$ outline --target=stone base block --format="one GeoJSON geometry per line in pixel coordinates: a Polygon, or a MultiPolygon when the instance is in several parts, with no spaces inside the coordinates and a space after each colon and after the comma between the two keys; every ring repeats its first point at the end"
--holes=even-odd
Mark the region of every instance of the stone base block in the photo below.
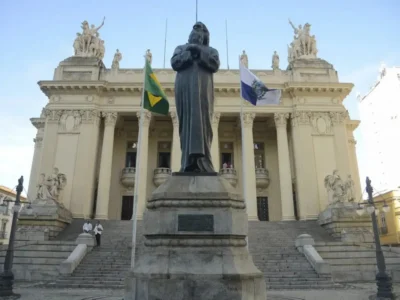
{"type": "Polygon", "coordinates": [[[360,216],[356,214],[357,204],[355,203],[344,202],[346,203],[338,203],[328,206],[324,211],[320,213],[318,220],[319,224],[330,233],[333,237],[341,239],[341,241],[349,243],[369,243],[373,242],[372,222],[370,215],[364,215],[360,216]]]}
{"type": "Polygon", "coordinates": [[[21,210],[18,221],[17,240],[47,240],[56,237],[66,226],[72,222],[72,215],[70,211],[66,209],[63,205],[51,199],[45,200],[36,200],[31,204],[32,212],[28,212],[25,207],[21,210]]]}
{"type": "Polygon", "coordinates": [[[153,248],[150,252],[138,254],[139,259],[134,269],[126,279],[125,300],[199,300],[207,299],[230,300],[266,300],[266,285],[263,275],[254,265],[252,260],[245,247],[226,249],[216,249],[212,246],[208,251],[205,246],[200,249],[188,248],[184,249],[176,247],[176,250],[166,249],[161,250],[153,248]]]}

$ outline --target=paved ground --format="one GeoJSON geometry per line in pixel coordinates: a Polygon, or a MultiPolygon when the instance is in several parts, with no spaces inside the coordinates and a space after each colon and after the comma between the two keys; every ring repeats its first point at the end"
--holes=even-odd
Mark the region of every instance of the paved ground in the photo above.
{"type": "MultiPolygon", "coordinates": [[[[15,287],[15,292],[20,294],[22,300],[121,300],[123,297],[123,291],[97,290],[75,289],[65,289],[61,290],[57,289],[45,289],[35,287],[35,284],[17,284],[15,287]]],[[[352,300],[366,300],[373,294],[377,287],[373,284],[356,284],[352,289],[340,290],[328,290],[288,291],[274,291],[268,292],[268,300],[352,300]]],[[[400,284],[395,284],[394,289],[397,295],[400,295],[400,284]]],[[[13,298],[6,299],[3,300],[8,300],[13,298]]]]}

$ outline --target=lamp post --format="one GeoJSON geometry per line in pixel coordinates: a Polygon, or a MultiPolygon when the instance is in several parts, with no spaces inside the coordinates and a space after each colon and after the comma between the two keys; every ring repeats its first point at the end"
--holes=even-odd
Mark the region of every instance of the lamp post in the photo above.
{"type": "MultiPolygon", "coordinates": [[[[392,281],[391,277],[387,274],[385,260],[381,246],[377,222],[375,213],[375,209],[371,212],[371,216],[373,227],[374,236],[376,251],[376,257],[378,272],[376,276],[377,289],[377,299],[396,299],[395,294],[394,296],[392,285],[392,281]]],[[[371,185],[371,181],[368,176],[366,179],[366,190],[368,194],[368,203],[371,207],[375,208],[373,197],[373,189],[371,185]]]]}
{"type": "Polygon", "coordinates": [[[12,295],[18,296],[13,293],[13,289],[14,275],[12,271],[13,260],[14,252],[14,243],[17,224],[18,215],[20,208],[20,196],[23,189],[23,177],[22,175],[18,181],[18,185],[16,189],[16,197],[15,204],[13,208],[13,216],[11,229],[8,247],[5,258],[4,265],[4,269],[0,276],[0,296],[14,296],[12,295]]]}

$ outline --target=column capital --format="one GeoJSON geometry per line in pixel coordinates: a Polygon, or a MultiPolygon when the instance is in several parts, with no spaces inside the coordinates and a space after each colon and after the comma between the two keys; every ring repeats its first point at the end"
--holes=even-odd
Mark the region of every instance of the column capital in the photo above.
{"type": "Polygon", "coordinates": [[[246,112],[242,114],[243,124],[244,127],[248,127],[252,128],[254,120],[256,116],[256,114],[252,112],[246,112]]]}
{"type": "Polygon", "coordinates": [[[172,122],[174,128],[178,128],[179,124],[179,121],[176,111],[171,111],[169,112],[172,122]]]}
{"type": "Polygon", "coordinates": [[[37,129],[43,129],[45,126],[46,118],[42,118],[42,117],[40,118],[31,118],[30,120],[32,125],[37,129]]]}
{"type": "Polygon", "coordinates": [[[219,112],[214,112],[212,118],[212,125],[217,126],[219,125],[220,117],[221,117],[221,113],[219,112]]]}
{"type": "MultiPolygon", "coordinates": [[[[142,115],[143,117],[143,123],[141,123],[145,126],[149,126],[150,124],[150,123],[152,116],[151,112],[150,112],[146,110],[144,110],[142,115]]],[[[137,115],[138,120],[139,124],[137,125],[141,126],[140,125],[141,112],[139,110],[136,115],[137,115]]]]}
{"type": "Polygon", "coordinates": [[[36,148],[40,148],[42,147],[43,137],[37,137],[33,139],[34,144],[35,142],[35,146],[36,148]]]}
{"type": "Polygon", "coordinates": [[[104,117],[105,125],[108,126],[115,126],[117,120],[118,114],[115,112],[106,112],[104,111],[100,114],[104,117]]]}
{"type": "Polygon", "coordinates": [[[290,114],[288,113],[276,113],[275,112],[274,117],[276,128],[281,127],[285,127],[286,129],[287,119],[289,119],[290,114]]]}
{"type": "Polygon", "coordinates": [[[343,112],[343,111],[341,112],[329,112],[329,115],[331,119],[333,124],[337,125],[339,124],[343,124],[346,120],[350,119],[348,111],[343,112]]]}
{"type": "Polygon", "coordinates": [[[310,111],[298,111],[291,113],[291,122],[293,127],[299,126],[302,125],[310,125],[311,122],[310,119],[312,116],[312,112],[310,111]]]}

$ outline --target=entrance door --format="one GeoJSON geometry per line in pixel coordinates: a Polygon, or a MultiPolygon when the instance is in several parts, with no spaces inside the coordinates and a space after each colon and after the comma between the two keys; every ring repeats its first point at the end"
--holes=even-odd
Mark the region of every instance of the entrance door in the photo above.
{"type": "Polygon", "coordinates": [[[260,221],[269,221],[268,201],[268,197],[257,197],[257,201],[258,217],[260,221]]]}
{"type": "Polygon", "coordinates": [[[121,220],[130,220],[132,219],[133,211],[133,196],[123,196],[122,201],[121,220]]]}

